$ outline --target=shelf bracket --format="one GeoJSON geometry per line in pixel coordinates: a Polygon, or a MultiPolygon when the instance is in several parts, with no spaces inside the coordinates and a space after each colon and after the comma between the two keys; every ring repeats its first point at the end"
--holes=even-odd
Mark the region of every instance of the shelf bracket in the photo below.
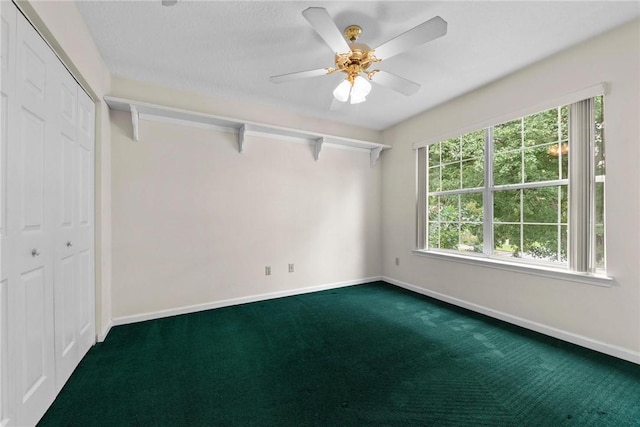
{"type": "Polygon", "coordinates": [[[321,152],[322,146],[325,141],[325,137],[320,137],[313,142],[313,146],[314,156],[315,161],[318,161],[320,152],[321,152]]]}
{"type": "Polygon", "coordinates": [[[132,105],[130,107],[132,122],[133,133],[133,137],[134,141],[139,141],[139,114],[136,106],[132,105]]]}
{"type": "Polygon", "coordinates": [[[247,134],[250,130],[249,126],[246,124],[242,124],[238,132],[238,150],[240,154],[244,153],[244,147],[245,139],[247,134]]]}
{"type": "Polygon", "coordinates": [[[376,162],[378,159],[382,151],[383,147],[375,147],[370,150],[370,167],[374,167],[376,162]]]}

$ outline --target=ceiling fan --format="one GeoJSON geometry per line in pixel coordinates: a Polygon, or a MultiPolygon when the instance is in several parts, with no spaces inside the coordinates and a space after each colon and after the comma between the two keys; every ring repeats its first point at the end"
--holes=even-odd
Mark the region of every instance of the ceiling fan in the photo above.
{"type": "Polygon", "coordinates": [[[368,70],[372,65],[445,35],[447,31],[447,22],[438,16],[431,19],[391,39],[374,49],[364,44],[356,42],[362,31],[361,27],[353,24],[346,28],[343,35],[325,9],[318,7],[310,7],[302,12],[304,17],[335,53],[335,67],[323,68],[279,75],[270,77],[270,81],[274,83],[280,83],[293,80],[331,74],[335,72],[343,72],[347,75],[346,79],[337,86],[333,92],[334,97],[339,101],[344,102],[350,99],[351,104],[363,103],[372,89],[369,80],[392,89],[407,96],[414,94],[419,90],[420,84],[391,73],[379,69],[368,70]]]}

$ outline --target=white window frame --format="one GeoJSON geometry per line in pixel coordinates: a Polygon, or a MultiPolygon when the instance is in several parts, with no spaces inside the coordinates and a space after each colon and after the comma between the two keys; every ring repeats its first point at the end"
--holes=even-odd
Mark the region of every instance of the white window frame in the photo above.
{"type": "MultiPolygon", "coordinates": [[[[610,286],[614,280],[602,270],[595,270],[595,183],[604,177],[596,178],[594,172],[594,158],[593,97],[606,94],[606,87],[604,83],[560,98],[555,105],[546,104],[521,111],[518,116],[503,116],[476,127],[468,127],[463,131],[414,145],[417,165],[416,202],[417,214],[415,255],[430,257],[491,267],[604,286],[610,286]],[[481,129],[485,128],[484,164],[485,182],[481,189],[483,196],[483,254],[441,249],[428,249],[428,219],[427,215],[428,179],[428,145],[481,129]],[[493,195],[496,190],[546,187],[566,185],[569,189],[569,219],[568,264],[555,263],[497,257],[493,255],[493,195]],[[570,168],[568,178],[550,181],[493,186],[493,126],[563,105],[569,106],[570,162],[574,166],[570,168]]],[[[438,192],[439,195],[478,192],[479,187],[438,192]]]]}

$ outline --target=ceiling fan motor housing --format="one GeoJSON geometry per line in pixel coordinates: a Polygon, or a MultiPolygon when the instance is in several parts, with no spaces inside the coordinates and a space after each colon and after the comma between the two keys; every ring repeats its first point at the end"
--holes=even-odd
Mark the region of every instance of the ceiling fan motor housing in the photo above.
{"type": "Polygon", "coordinates": [[[355,79],[360,73],[366,73],[366,70],[375,62],[381,61],[375,57],[375,51],[366,45],[361,43],[350,43],[349,46],[352,51],[345,53],[338,53],[335,57],[336,70],[344,72],[348,75],[348,79],[351,80],[355,79]]]}

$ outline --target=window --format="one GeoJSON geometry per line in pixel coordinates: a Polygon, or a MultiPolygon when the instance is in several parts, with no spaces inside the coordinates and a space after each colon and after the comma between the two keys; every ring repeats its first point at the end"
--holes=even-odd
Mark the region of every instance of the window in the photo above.
{"type": "Polygon", "coordinates": [[[418,214],[418,248],[433,251],[467,253],[525,263],[539,263],[559,266],[566,265],[571,271],[594,272],[605,267],[605,223],[604,218],[605,172],[603,96],[599,96],[572,104],[551,109],[432,144],[419,150],[419,173],[423,174],[427,185],[419,185],[419,191],[427,193],[419,207],[427,212],[418,214]]]}

